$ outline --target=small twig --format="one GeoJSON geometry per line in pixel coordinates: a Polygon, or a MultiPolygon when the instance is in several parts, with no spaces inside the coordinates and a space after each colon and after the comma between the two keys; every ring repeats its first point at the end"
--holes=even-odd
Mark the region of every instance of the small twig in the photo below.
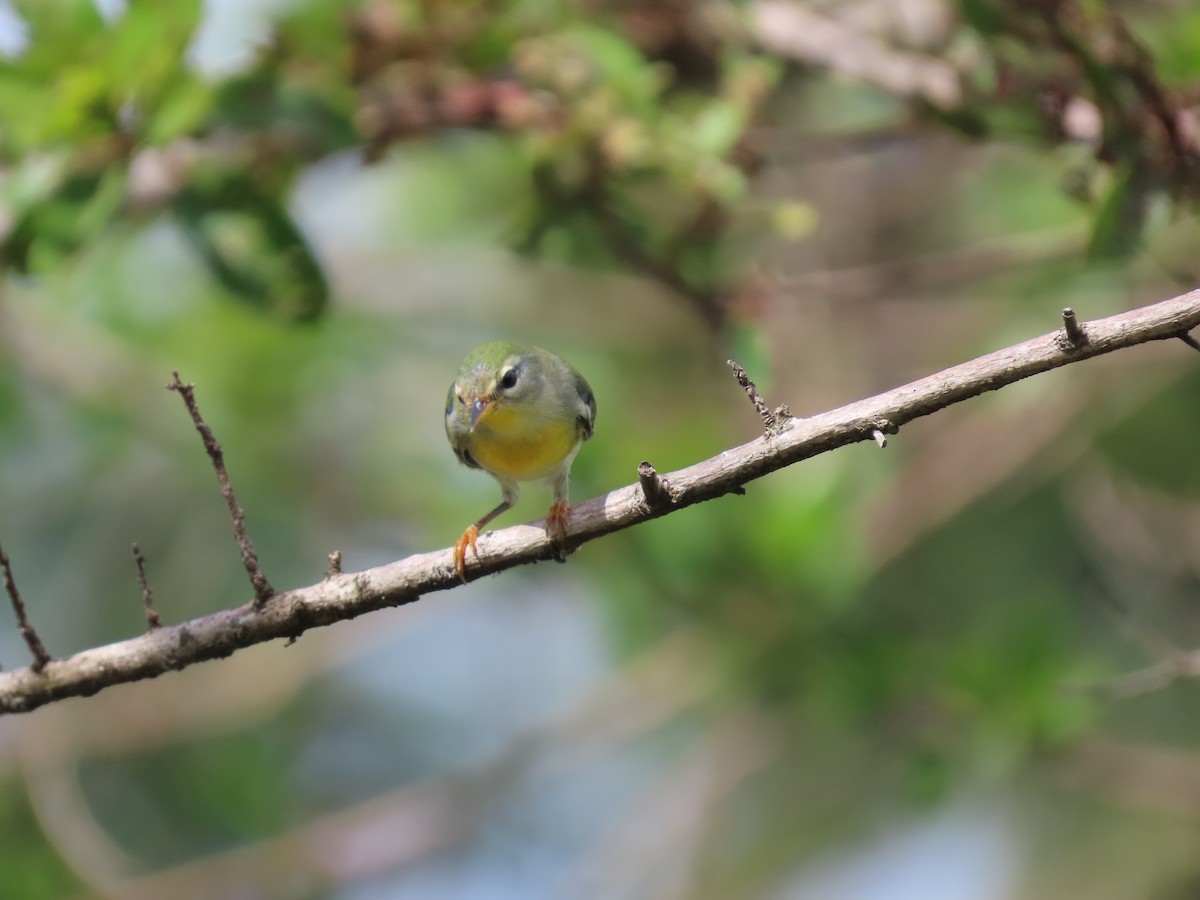
{"type": "Polygon", "coordinates": [[[167,389],[178,392],[183,398],[216,472],[222,493],[227,503],[231,515],[235,537],[246,570],[255,593],[255,607],[260,608],[276,593],[263,572],[256,553],[246,531],[244,512],[236,500],[224,463],[223,452],[212,431],[202,418],[194,397],[194,385],[181,382],[178,372],[173,372],[173,381],[167,385],[167,389]]]}
{"type": "Polygon", "coordinates": [[[1087,335],[1082,325],[1078,321],[1072,307],[1063,308],[1062,316],[1064,325],[1064,335],[1061,341],[1066,348],[1077,349],[1085,345],[1088,341],[1087,335]]]}
{"type": "Polygon", "coordinates": [[[750,379],[745,369],[732,359],[727,359],[727,364],[733,372],[739,384],[744,390],[760,416],[763,420],[766,433],[770,435],[778,434],[781,430],[781,422],[784,418],[789,417],[786,407],[779,407],[774,413],[769,409],[759,394],[756,385],[750,379]]]}
{"type": "Polygon", "coordinates": [[[145,570],[145,560],[138,544],[136,542],[132,544],[132,553],[135,563],[142,596],[145,615],[149,629],[153,630],[161,627],[160,617],[153,605],[153,598],[145,570]]]}
{"type": "Polygon", "coordinates": [[[342,574],[342,555],[340,550],[336,550],[328,555],[328,564],[324,578],[328,580],[342,574]]]}
{"type": "Polygon", "coordinates": [[[1188,332],[1184,332],[1179,335],[1179,339],[1195,350],[1200,351],[1200,342],[1189,333],[1188,332]]]}
{"type": "Polygon", "coordinates": [[[899,430],[898,426],[886,418],[881,418],[876,421],[870,433],[872,438],[881,449],[886,448],[888,443],[887,436],[897,434],[899,430]]]}
{"type": "Polygon", "coordinates": [[[656,509],[670,502],[666,480],[658,473],[653,465],[647,460],[640,463],[637,470],[639,483],[646,502],[650,508],[656,509]]]}
{"type": "Polygon", "coordinates": [[[11,569],[9,557],[0,546],[0,567],[3,571],[4,585],[12,604],[20,632],[34,658],[31,668],[34,672],[41,672],[51,659],[36,631],[28,620],[25,607],[17,589],[11,569]]]}

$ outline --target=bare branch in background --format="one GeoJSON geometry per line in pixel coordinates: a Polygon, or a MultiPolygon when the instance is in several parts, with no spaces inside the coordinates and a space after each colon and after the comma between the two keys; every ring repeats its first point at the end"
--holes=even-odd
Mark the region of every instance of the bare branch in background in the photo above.
{"type": "Polygon", "coordinates": [[[1125,699],[1139,696],[1160,690],[1179,680],[1197,677],[1200,673],[1200,649],[1189,651],[1179,651],[1155,664],[1113,678],[1103,687],[1111,696],[1118,699],[1125,699]]]}
{"type": "Polygon", "coordinates": [[[953,110],[960,106],[963,94],[959,74],[951,65],[937,58],[896,49],[871,35],[788,0],[759,0],[749,6],[750,29],[755,40],[764,48],[785,58],[825,67],[834,72],[900,97],[923,100],[939,110],[953,110]]]}
{"type": "MultiPolygon", "coordinates": [[[[1200,289],[1157,304],[1087,323],[1088,343],[1067,353],[1060,346],[1061,329],[969,361],[884,393],[810,418],[791,420],[785,430],[730,449],[714,457],[664,476],[671,503],[652,507],[645,499],[643,480],[573,507],[567,535],[572,547],[697,503],[739,491],[745,483],[837,447],[872,439],[882,420],[895,428],[949,406],[1055,368],[1150,341],[1173,340],[1200,325],[1200,289]]],[[[294,637],[308,629],[352,618],[380,608],[408,604],[431,592],[452,589],[460,583],[451,548],[413,556],[363,572],[340,574],[314,585],[274,595],[268,605],[255,601],[118,643],[92,649],[47,664],[41,673],[30,668],[0,674],[0,712],[24,712],[65,697],[89,695],[111,685],[157,676],[163,672],[230,655],[236,650],[272,639],[294,637]]],[[[467,568],[470,579],[557,556],[542,522],[510,527],[481,537],[478,555],[467,568]]]]}

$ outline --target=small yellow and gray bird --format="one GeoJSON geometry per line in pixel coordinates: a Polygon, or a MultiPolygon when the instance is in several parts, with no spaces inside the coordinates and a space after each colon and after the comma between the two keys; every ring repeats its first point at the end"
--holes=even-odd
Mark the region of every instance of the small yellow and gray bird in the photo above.
{"type": "Polygon", "coordinates": [[[543,479],[553,486],[554,500],[546,520],[547,535],[561,554],[567,533],[569,470],[583,442],[592,436],[597,408],[593,392],[583,376],[556,354],[534,346],[502,340],[480,345],[467,354],[448,393],[445,414],[446,432],[453,450],[464,465],[485,470],[500,483],[503,502],[466,529],[455,545],[455,565],[460,578],[465,581],[466,550],[469,546],[478,557],[477,541],[480,530],[518,501],[519,482],[543,479]]]}

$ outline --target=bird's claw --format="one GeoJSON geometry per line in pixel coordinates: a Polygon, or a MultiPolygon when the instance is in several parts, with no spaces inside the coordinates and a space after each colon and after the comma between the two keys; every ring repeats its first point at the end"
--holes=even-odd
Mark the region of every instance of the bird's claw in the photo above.
{"type": "Polygon", "coordinates": [[[455,567],[460,579],[466,584],[465,562],[468,545],[478,559],[478,553],[477,542],[479,530],[477,525],[472,524],[463,533],[457,541],[454,547],[454,557],[455,567]]]}

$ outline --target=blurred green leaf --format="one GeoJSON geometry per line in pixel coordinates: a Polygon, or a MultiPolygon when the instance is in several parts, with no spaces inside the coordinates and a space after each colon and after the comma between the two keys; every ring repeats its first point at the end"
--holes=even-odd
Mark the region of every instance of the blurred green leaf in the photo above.
{"type": "Polygon", "coordinates": [[[183,81],[175,89],[167,92],[156,110],[148,114],[143,134],[146,143],[150,145],[163,145],[202,130],[202,126],[213,113],[215,104],[215,93],[211,85],[198,81],[183,81]]]}
{"type": "Polygon", "coordinates": [[[991,0],[957,0],[956,4],[968,24],[983,36],[994,36],[1003,32],[1005,23],[1004,15],[991,0]]]}
{"type": "Polygon", "coordinates": [[[286,787],[288,762],[292,752],[277,729],[257,729],[219,734],[157,752],[151,750],[114,759],[92,759],[82,768],[81,781],[101,820],[120,842],[141,857],[162,866],[235,846],[244,840],[271,836],[286,819],[289,804],[286,787]]]}
{"type": "Polygon", "coordinates": [[[1144,35],[1149,46],[1153,47],[1155,70],[1165,83],[1184,87],[1200,78],[1200,55],[1196,51],[1200,44],[1200,10],[1190,6],[1181,6],[1169,17],[1138,16],[1141,10],[1130,10],[1131,17],[1136,17],[1139,33],[1144,35]]]}
{"type": "Polygon", "coordinates": [[[131,91],[153,90],[166,78],[183,72],[186,68],[186,52],[192,40],[204,8],[203,0],[179,0],[169,3],[162,3],[155,0],[128,0],[128,6],[111,25],[111,48],[105,57],[106,66],[114,83],[120,88],[131,91]]]}
{"type": "Polygon", "coordinates": [[[792,200],[785,200],[772,205],[770,213],[772,228],[779,236],[792,241],[799,240],[812,234],[818,226],[818,213],[811,204],[792,200]]]}
{"type": "Polygon", "coordinates": [[[127,179],[125,170],[114,168],[95,173],[70,176],[48,197],[25,207],[0,249],[0,261],[22,273],[47,272],[57,267],[110,225],[123,204],[127,179]]]}
{"type": "Polygon", "coordinates": [[[0,843],[0,870],[3,874],[3,885],[0,889],[4,896],[26,900],[51,900],[73,894],[81,889],[78,881],[65,864],[54,846],[44,838],[35,815],[29,807],[24,786],[13,780],[0,780],[0,843]]]}
{"type": "Polygon", "coordinates": [[[326,154],[357,144],[362,140],[352,121],[359,101],[345,83],[284,77],[276,57],[266,56],[253,70],[228,79],[217,86],[213,105],[211,127],[242,130],[253,133],[268,127],[276,139],[286,140],[289,146],[308,154],[326,154]]]}
{"type": "Polygon", "coordinates": [[[707,105],[697,117],[693,125],[692,142],[694,149],[702,154],[720,157],[728,153],[739,139],[745,126],[744,117],[739,109],[733,103],[717,101],[707,105]]]}
{"type": "Polygon", "coordinates": [[[33,44],[22,60],[42,62],[50,59],[53,54],[74,52],[89,40],[103,32],[106,26],[95,3],[90,0],[14,0],[13,7],[29,27],[33,44]]]}
{"type": "Polygon", "coordinates": [[[1106,459],[1141,484],[1155,488],[1168,496],[1179,498],[1200,498],[1200,471],[1190,453],[1183,449],[1200,445],[1200,371],[1193,371],[1146,399],[1133,413],[1097,435],[1097,445],[1106,459]]]}
{"type": "Polygon", "coordinates": [[[266,192],[242,172],[224,172],[199,179],[177,194],[170,205],[184,232],[216,278],[230,293],[253,307],[293,319],[312,319],[324,312],[330,295],[322,268],[280,200],[266,192]]]}
{"type": "Polygon", "coordinates": [[[1097,262],[1122,260],[1132,255],[1140,245],[1146,218],[1151,184],[1148,174],[1143,166],[1136,162],[1121,171],[1105,198],[1096,218],[1088,248],[1088,259],[1097,262]]]}
{"type": "Polygon", "coordinates": [[[25,152],[42,143],[59,140],[80,141],[105,137],[135,126],[138,118],[152,118],[159,102],[193,77],[187,68],[186,51],[201,10],[200,0],[184,0],[178,3],[159,3],[152,0],[135,0],[110,23],[105,23],[90,0],[51,0],[22,7],[30,28],[31,45],[17,59],[0,65],[0,115],[5,120],[4,149],[11,154],[25,152]]]}

